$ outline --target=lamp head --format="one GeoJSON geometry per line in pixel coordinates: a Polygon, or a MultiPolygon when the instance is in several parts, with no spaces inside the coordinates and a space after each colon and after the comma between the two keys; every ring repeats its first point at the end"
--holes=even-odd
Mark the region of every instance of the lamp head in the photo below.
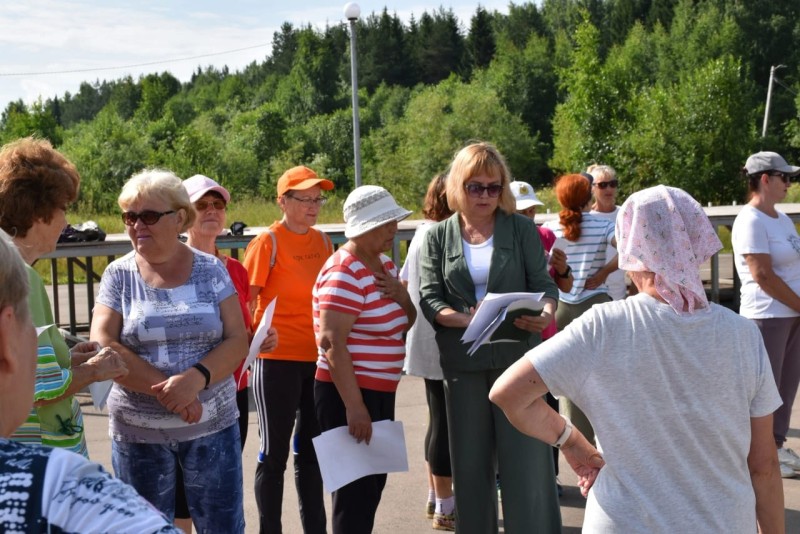
{"type": "Polygon", "coordinates": [[[353,2],[350,2],[344,6],[344,14],[347,19],[351,21],[357,20],[360,15],[360,8],[358,4],[353,2]]]}

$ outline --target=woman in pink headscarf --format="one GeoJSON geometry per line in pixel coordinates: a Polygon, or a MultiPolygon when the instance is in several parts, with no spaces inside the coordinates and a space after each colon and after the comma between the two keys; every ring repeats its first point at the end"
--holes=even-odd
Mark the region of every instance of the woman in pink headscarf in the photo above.
{"type": "Polygon", "coordinates": [[[659,186],[632,195],[624,204],[615,224],[620,267],[628,271],[639,295],[592,308],[549,341],[534,348],[512,366],[496,381],[490,396],[520,431],[559,447],[578,476],[582,493],[588,497],[583,532],[755,532],[758,524],[762,532],[784,532],[783,494],[772,430],[772,412],[781,404],[758,328],[726,308],[708,302],[699,273],[699,266],[722,247],[700,205],[681,189],[659,186]],[[598,446],[595,450],[572,424],[547,406],[541,396],[547,391],[575,399],[584,409],[596,432],[598,446]]]}

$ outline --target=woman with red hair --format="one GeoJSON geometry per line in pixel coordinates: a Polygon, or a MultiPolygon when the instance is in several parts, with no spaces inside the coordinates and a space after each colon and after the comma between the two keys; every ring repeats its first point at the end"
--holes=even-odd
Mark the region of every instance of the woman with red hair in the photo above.
{"type": "MultiPolygon", "coordinates": [[[[568,240],[564,249],[567,255],[568,272],[574,275],[573,287],[569,292],[559,291],[559,304],[556,314],[556,324],[560,331],[594,305],[611,301],[605,281],[608,275],[618,269],[618,261],[616,255],[609,261],[605,254],[609,245],[616,246],[613,223],[590,213],[592,202],[592,183],[586,175],[571,174],[560,177],[556,182],[555,191],[558,200],[562,207],[557,221],[550,221],[543,226],[552,229],[556,237],[568,240]]],[[[583,413],[569,399],[561,398],[561,411],[573,421],[591,443],[594,438],[592,427],[583,413]]]]}

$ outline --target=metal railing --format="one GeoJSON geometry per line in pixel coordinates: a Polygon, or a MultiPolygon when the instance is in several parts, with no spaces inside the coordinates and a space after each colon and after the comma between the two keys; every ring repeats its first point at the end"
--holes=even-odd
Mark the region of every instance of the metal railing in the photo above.
{"type": "MultiPolygon", "coordinates": [[[[97,272],[94,259],[99,257],[107,259],[108,263],[132,250],[132,246],[126,234],[109,234],[103,242],[69,243],[60,243],[54,252],[43,257],[39,261],[50,261],[51,282],[49,288],[55,323],[73,335],[87,331],[91,320],[97,288],[102,272],[97,272]],[[59,265],[58,259],[66,259],[66,283],[59,283],[59,276],[64,272],[59,265]],[[85,277],[85,281],[79,282],[75,280],[85,277]],[[62,320],[65,309],[67,317],[62,320]]],[[[220,250],[237,259],[252,239],[265,229],[260,227],[247,228],[247,234],[240,236],[220,236],[216,242],[220,250]]],[[[413,236],[417,226],[422,221],[413,220],[400,222],[391,255],[396,264],[400,266],[402,245],[407,246],[413,236]]],[[[348,241],[344,236],[344,224],[324,224],[316,226],[330,236],[335,248],[348,241]]]]}
{"type": "MultiPolygon", "coordinates": [[[[102,242],[74,243],[60,243],[55,251],[39,260],[49,259],[51,263],[51,280],[50,291],[56,323],[74,335],[87,330],[91,319],[96,293],[96,287],[102,273],[96,272],[94,258],[105,257],[110,261],[129,252],[133,248],[125,234],[111,234],[102,242]],[[66,284],[58,283],[60,272],[57,259],[66,258],[66,284]],[[82,272],[85,282],[76,282],[76,269],[82,272]],[[66,301],[66,320],[62,320],[63,312],[62,299],[66,301]],[[62,293],[63,285],[67,291],[62,293]]],[[[246,236],[220,236],[216,242],[220,250],[227,251],[232,257],[237,258],[250,241],[265,228],[247,228],[246,236]]],[[[421,220],[408,220],[400,223],[392,252],[393,259],[399,268],[401,262],[401,245],[407,246],[421,220]]],[[[731,225],[742,206],[719,206],[704,208],[714,228],[731,225]]],[[[721,295],[719,254],[711,259],[708,279],[710,283],[709,298],[718,303],[721,295]]],[[[346,242],[343,224],[326,224],[316,226],[328,234],[336,247],[346,242]]],[[[795,223],[800,222],[800,204],[778,204],[778,209],[789,216],[795,223]]],[[[736,273],[735,266],[731,265],[732,272],[731,289],[734,306],[738,307],[739,281],[736,273]]],[[[541,214],[536,217],[537,223],[555,219],[557,214],[541,214]]]]}

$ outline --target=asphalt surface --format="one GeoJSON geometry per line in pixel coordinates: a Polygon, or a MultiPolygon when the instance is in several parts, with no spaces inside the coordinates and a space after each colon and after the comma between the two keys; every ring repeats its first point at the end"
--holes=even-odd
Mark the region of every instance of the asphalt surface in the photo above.
{"type": "MultiPolygon", "coordinates": [[[[409,472],[390,474],[377,515],[374,533],[379,534],[419,534],[433,531],[423,512],[427,494],[427,481],[423,453],[423,443],[427,422],[427,412],[423,379],[405,376],[401,381],[396,402],[396,417],[404,426],[409,465],[409,472]]],[[[82,405],[90,455],[93,460],[102,463],[111,473],[110,442],[107,432],[107,415],[95,409],[87,395],[81,394],[79,398],[82,405]]],[[[243,455],[245,513],[248,533],[258,532],[258,517],[253,492],[253,485],[258,445],[258,431],[252,399],[249,432],[243,455]]],[[[575,485],[576,479],[561,457],[560,478],[566,490],[561,500],[561,508],[564,534],[578,533],[583,522],[584,501],[575,485]]],[[[290,457],[285,482],[283,516],[283,529],[286,534],[302,533],[293,478],[292,461],[290,457]]],[[[784,479],[787,532],[800,532],[800,477],[793,479],[784,479]]],[[[787,445],[800,452],[800,408],[795,407],[787,445]]],[[[330,499],[328,495],[326,508],[330,511],[330,499]]]]}

